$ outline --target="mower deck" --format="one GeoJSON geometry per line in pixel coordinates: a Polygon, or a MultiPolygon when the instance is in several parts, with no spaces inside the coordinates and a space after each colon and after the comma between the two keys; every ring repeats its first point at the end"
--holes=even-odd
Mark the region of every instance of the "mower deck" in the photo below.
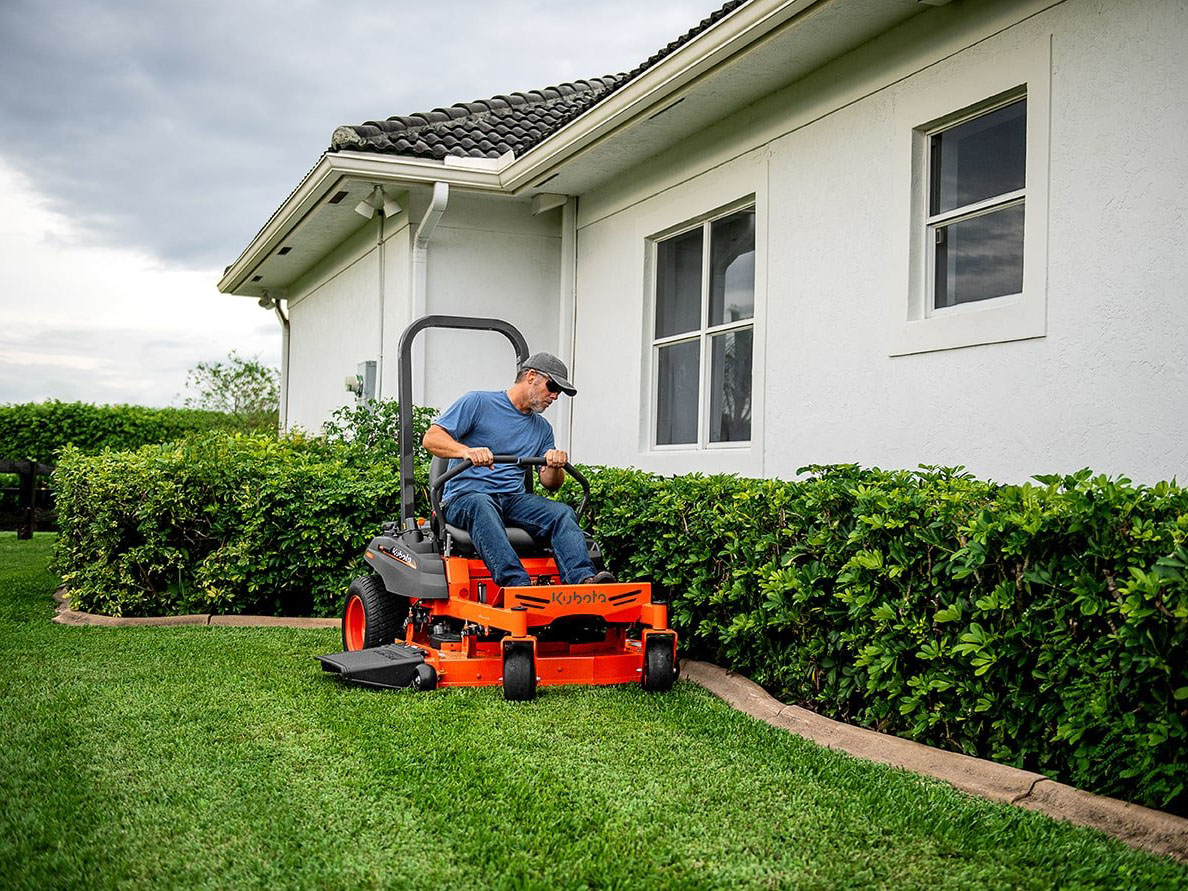
{"type": "Polygon", "coordinates": [[[470,579],[473,561],[447,557],[446,566],[452,598],[431,603],[422,622],[407,621],[402,642],[318,657],[325,671],[338,673],[346,680],[373,687],[404,688],[417,686],[417,680],[432,677],[431,687],[503,685],[505,659],[510,648],[522,648],[531,653],[536,685],[639,683],[643,678],[648,640],[671,647],[675,645],[675,635],[667,629],[667,606],[651,603],[649,583],[621,583],[590,585],[538,585],[498,589],[486,578],[470,579]],[[605,638],[589,641],[540,640],[533,632],[563,619],[594,620],[606,623],[605,638]],[[432,623],[445,617],[460,622],[467,633],[434,633],[432,623]],[[485,594],[491,584],[493,604],[481,602],[473,596],[480,590],[485,594]],[[628,627],[639,628],[638,638],[628,637],[628,627]],[[416,670],[422,665],[432,668],[432,675],[416,670]],[[496,628],[503,636],[490,634],[496,628]]]}

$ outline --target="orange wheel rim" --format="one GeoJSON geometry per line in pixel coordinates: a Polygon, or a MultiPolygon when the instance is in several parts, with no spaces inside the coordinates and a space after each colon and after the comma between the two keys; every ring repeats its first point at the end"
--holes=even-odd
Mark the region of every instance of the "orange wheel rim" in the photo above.
{"type": "Polygon", "coordinates": [[[363,644],[366,633],[366,616],[360,596],[352,595],[348,602],[343,621],[344,632],[347,651],[355,651],[363,649],[363,644]]]}

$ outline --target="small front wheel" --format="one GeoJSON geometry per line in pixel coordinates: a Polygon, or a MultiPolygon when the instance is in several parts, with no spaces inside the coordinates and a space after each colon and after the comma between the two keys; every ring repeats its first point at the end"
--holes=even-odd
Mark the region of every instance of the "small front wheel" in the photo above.
{"type": "Polygon", "coordinates": [[[526,701],[534,699],[536,694],[536,677],[533,652],[530,648],[522,646],[513,646],[505,650],[503,669],[503,688],[505,700],[512,701],[526,701]]]}
{"type": "Polygon", "coordinates": [[[414,692],[424,692],[434,690],[437,685],[437,672],[433,667],[427,664],[422,664],[417,666],[416,671],[412,680],[411,687],[414,692]]]}
{"type": "Polygon", "coordinates": [[[677,673],[675,657],[674,637],[666,635],[656,635],[647,637],[642,685],[647,692],[665,692],[671,689],[675,682],[677,673]]]}

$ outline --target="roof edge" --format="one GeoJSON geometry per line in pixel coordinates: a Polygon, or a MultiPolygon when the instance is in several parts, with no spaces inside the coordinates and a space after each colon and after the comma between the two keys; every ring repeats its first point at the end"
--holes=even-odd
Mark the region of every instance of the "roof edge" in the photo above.
{"type": "Polygon", "coordinates": [[[551,176],[557,167],[592,144],[605,138],[665,101],[702,74],[814,6],[825,4],[831,0],[750,0],[655,64],[621,86],[517,159],[501,175],[502,186],[513,194],[530,187],[541,178],[551,176]]]}
{"type": "Polygon", "coordinates": [[[227,267],[217,286],[221,293],[235,294],[251,273],[309,213],[325,199],[342,179],[350,177],[365,178],[377,184],[394,183],[404,186],[429,185],[438,182],[473,191],[502,192],[499,169],[484,169],[476,166],[408,157],[380,155],[368,152],[326,152],[232,264],[227,267]]]}
{"type": "Polygon", "coordinates": [[[221,293],[237,293],[249,274],[343,177],[358,176],[381,184],[387,182],[415,185],[442,182],[465,189],[515,195],[552,176],[562,164],[669,99],[696,78],[814,6],[828,4],[834,0],[750,0],[617,89],[537,145],[496,171],[444,163],[440,160],[354,151],[326,152],[219,280],[218,288],[221,293]]]}

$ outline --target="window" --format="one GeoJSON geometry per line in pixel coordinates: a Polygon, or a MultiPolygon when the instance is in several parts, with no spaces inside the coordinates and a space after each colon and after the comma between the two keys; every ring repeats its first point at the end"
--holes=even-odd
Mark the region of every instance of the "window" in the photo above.
{"type": "Polygon", "coordinates": [[[1027,103],[1024,97],[929,134],[929,200],[926,243],[930,246],[930,312],[1023,292],[1027,103]]]}
{"type": "Polygon", "coordinates": [[[888,230],[896,249],[891,268],[898,284],[887,288],[890,355],[897,356],[1038,338],[1047,334],[1047,271],[1051,92],[1051,35],[1041,31],[1002,48],[992,42],[962,51],[914,75],[899,86],[891,119],[894,130],[894,174],[888,182],[896,212],[903,209],[902,224],[888,230]]]}
{"type": "Polygon", "coordinates": [[[658,447],[681,446],[714,446],[751,441],[753,323],[755,304],[755,209],[750,208],[713,219],[655,243],[655,292],[653,338],[654,445],[658,447]]]}

